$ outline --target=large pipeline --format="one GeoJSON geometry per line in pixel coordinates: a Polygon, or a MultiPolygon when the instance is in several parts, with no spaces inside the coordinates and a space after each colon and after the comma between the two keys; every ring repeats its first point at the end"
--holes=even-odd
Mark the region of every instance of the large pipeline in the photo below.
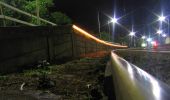
{"type": "Polygon", "coordinates": [[[112,78],[113,84],[114,85],[110,87],[114,87],[113,90],[115,92],[112,92],[113,94],[109,96],[115,95],[116,100],[170,100],[170,94],[169,96],[170,91],[170,87],[166,84],[158,80],[149,74],[138,67],[130,63],[124,59],[115,54],[113,50],[111,53],[111,60],[107,66],[105,73],[105,75],[106,77],[111,76],[112,78]]]}

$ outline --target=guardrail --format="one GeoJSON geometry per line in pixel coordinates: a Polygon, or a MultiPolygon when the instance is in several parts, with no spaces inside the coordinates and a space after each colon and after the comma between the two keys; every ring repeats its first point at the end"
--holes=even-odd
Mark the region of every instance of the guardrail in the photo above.
{"type": "MultiPolygon", "coordinates": [[[[33,18],[37,19],[41,21],[49,24],[53,26],[57,26],[58,25],[54,23],[44,19],[36,16],[27,12],[24,11],[12,6],[1,1],[0,2],[0,7],[3,6],[11,10],[19,13],[27,16],[33,18]]],[[[31,26],[35,26],[35,25],[21,20],[14,18],[13,18],[9,16],[4,16],[2,13],[0,19],[6,19],[17,22],[23,24],[31,26]]],[[[1,12],[3,12],[2,10],[1,12]]]]}
{"type": "Polygon", "coordinates": [[[105,74],[106,78],[108,76],[112,76],[113,81],[114,93],[116,100],[170,100],[170,94],[169,96],[170,91],[170,87],[164,83],[156,79],[152,76],[146,72],[136,66],[132,64],[120,57],[115,54],[113,50],[111,53],[111,60],[107,66],[105,74]]]}
{"type": "Polygon", "coordinates": [[[25,21],[24,21],[14,18],[8,16],[2,15],[0,15],[0,19],[5,19],[16,22],[26,25],[31,26],[37,26],[35,24],[29,23],[25,21]]]}

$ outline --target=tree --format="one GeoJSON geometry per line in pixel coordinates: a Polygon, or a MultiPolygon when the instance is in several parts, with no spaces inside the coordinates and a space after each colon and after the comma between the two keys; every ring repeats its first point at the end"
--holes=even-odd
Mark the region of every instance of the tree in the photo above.
{"type": "MultiPolygon", "coordinates": [[[[51,21],[59,25],[68,24],[70,24],[72,22],[70,18],[64,14],[60,12],[56,12],[50,13],[48,8],[54,6],[53,1],[54,0],[39,0],[39,8],[40,12],[39,10],[40,17],[51,21]]],[[[31,0],[33,1],[28,1],[27,5],[25,6],[25,10],[28,12],[33,14],[36,15],[36,0],[31,0]]],[[[35,23],[36,25],[37,21],[37,20],[32,18],[31,23],[35,23]]],[[[43,24],[42,22],[41,25],[43,24]]]]}
{"type": "Polygon", "coordinates": [[[55,12],[51,14],[50,21],[51,21],[59,25],[71,24],[72,22],[70,18],[64,14],[60,12],[55,12]]]}
{"type": "MultiPolygon", "coordinates": [[[[40,16],[40,17],[44,18],[49,17],[47,15],[49,14],[48,9],[49,7],[53,6],[53,0],[37,0],[39,1],[38,4],[39,8],[40,12],[39,10],[40,16]]],[[[30,0],[32,1],[28,1],[27,5],[25,6],[25,10],[30,13],[36,15],[36,0],[30,0]]]]}
{"type": "MultiPolygon", "coordinates": [[[[48,20],[60,25],[70,24],[72,22],[70,18],[64,14],[60,12],[52,12],[52,14],[49,10],[49,8],[54,6],[53,1],[54,0],[37,0],[40,2],[38,3],[39,9],[39,14],[41,18],[48,20]]],[[[36,6],[36,0],[2,0],[2,1],[15,7],[22,10],[32,14],[35,15],[36,15],[37,11],[36,6]]],[[[7,8],[3,8],[4,14],[5,15],[15,18],[29,22],[34,24],[38,24],[37,21],[37,19],[28,17],[28,16],[18,13],[12,10],[7,8]]],[[[11,21],[6,21],[8,27],[9,26],[14,26],[17,24],[11,21]]],[[[40,25],[48,25],[45,23],[41,22],[40,25]]]]}
{"type": "Polygon", "coordinates": [[[101,35],[101,39],[105,40],[106,41],[110,41],[110,34],[106,32],[101,32],[100,35],[101,35]]]}
{"type": "MultiPolygon", "coordinates": [[[[50,15],[49,12],[48,8],[53,6],[53,0],[38,0],[39,12],[40,17],[45,19],[49,19],[50,16],[48,15],[50,15]]],[[[37,12],[36,7],[36,0],[29,0],[26,6],[25,7],[25,11],[26,11],[34,15],[36,15],[37,12]]],[[[37,24],[37,19],[33,18],[31,18],[30,21],[32,23],[37,24]]],[[[46,23],[41,23],[41,25],[44,24],[46,23]]]]}

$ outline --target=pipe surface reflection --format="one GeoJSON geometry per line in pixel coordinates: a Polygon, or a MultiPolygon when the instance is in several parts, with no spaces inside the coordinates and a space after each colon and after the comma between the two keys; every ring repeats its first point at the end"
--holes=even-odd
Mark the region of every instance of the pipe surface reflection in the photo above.
{"type": "MultiPolygon", "coordinates": [[[[112,69],[111,71],[115,88],[116,98],[118,100],[170,100],[170,94],[169,96],[170,90],[170,89],[168,85],[158,80],[151,75],[146,72],[138,67],[130,63],[124,59],[118,56],[113,52],[111,52],[111,63],[110,65],[112,69]]],[[[109,67],[108,65],[107,67],[109,67]]]]}

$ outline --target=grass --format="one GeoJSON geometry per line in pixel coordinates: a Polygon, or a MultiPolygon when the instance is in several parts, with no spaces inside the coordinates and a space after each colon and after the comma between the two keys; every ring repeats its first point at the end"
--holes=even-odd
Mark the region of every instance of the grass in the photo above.
{"type": "Polygon", "coordinates": [[[41,69],[37,69],[27,70],[23,72],[24,76],[31,76],[29,77],[37,76],[37,77],[42,75],[43,74],[50,75],[51,73],[51,72],[50,68],[46,69],[40,68],[41,69]]]}
{"type": "Polygon", "coordinates": [[[0,76],[0,80],[5,80],[9,77],[6,76],[0,76]]]}

